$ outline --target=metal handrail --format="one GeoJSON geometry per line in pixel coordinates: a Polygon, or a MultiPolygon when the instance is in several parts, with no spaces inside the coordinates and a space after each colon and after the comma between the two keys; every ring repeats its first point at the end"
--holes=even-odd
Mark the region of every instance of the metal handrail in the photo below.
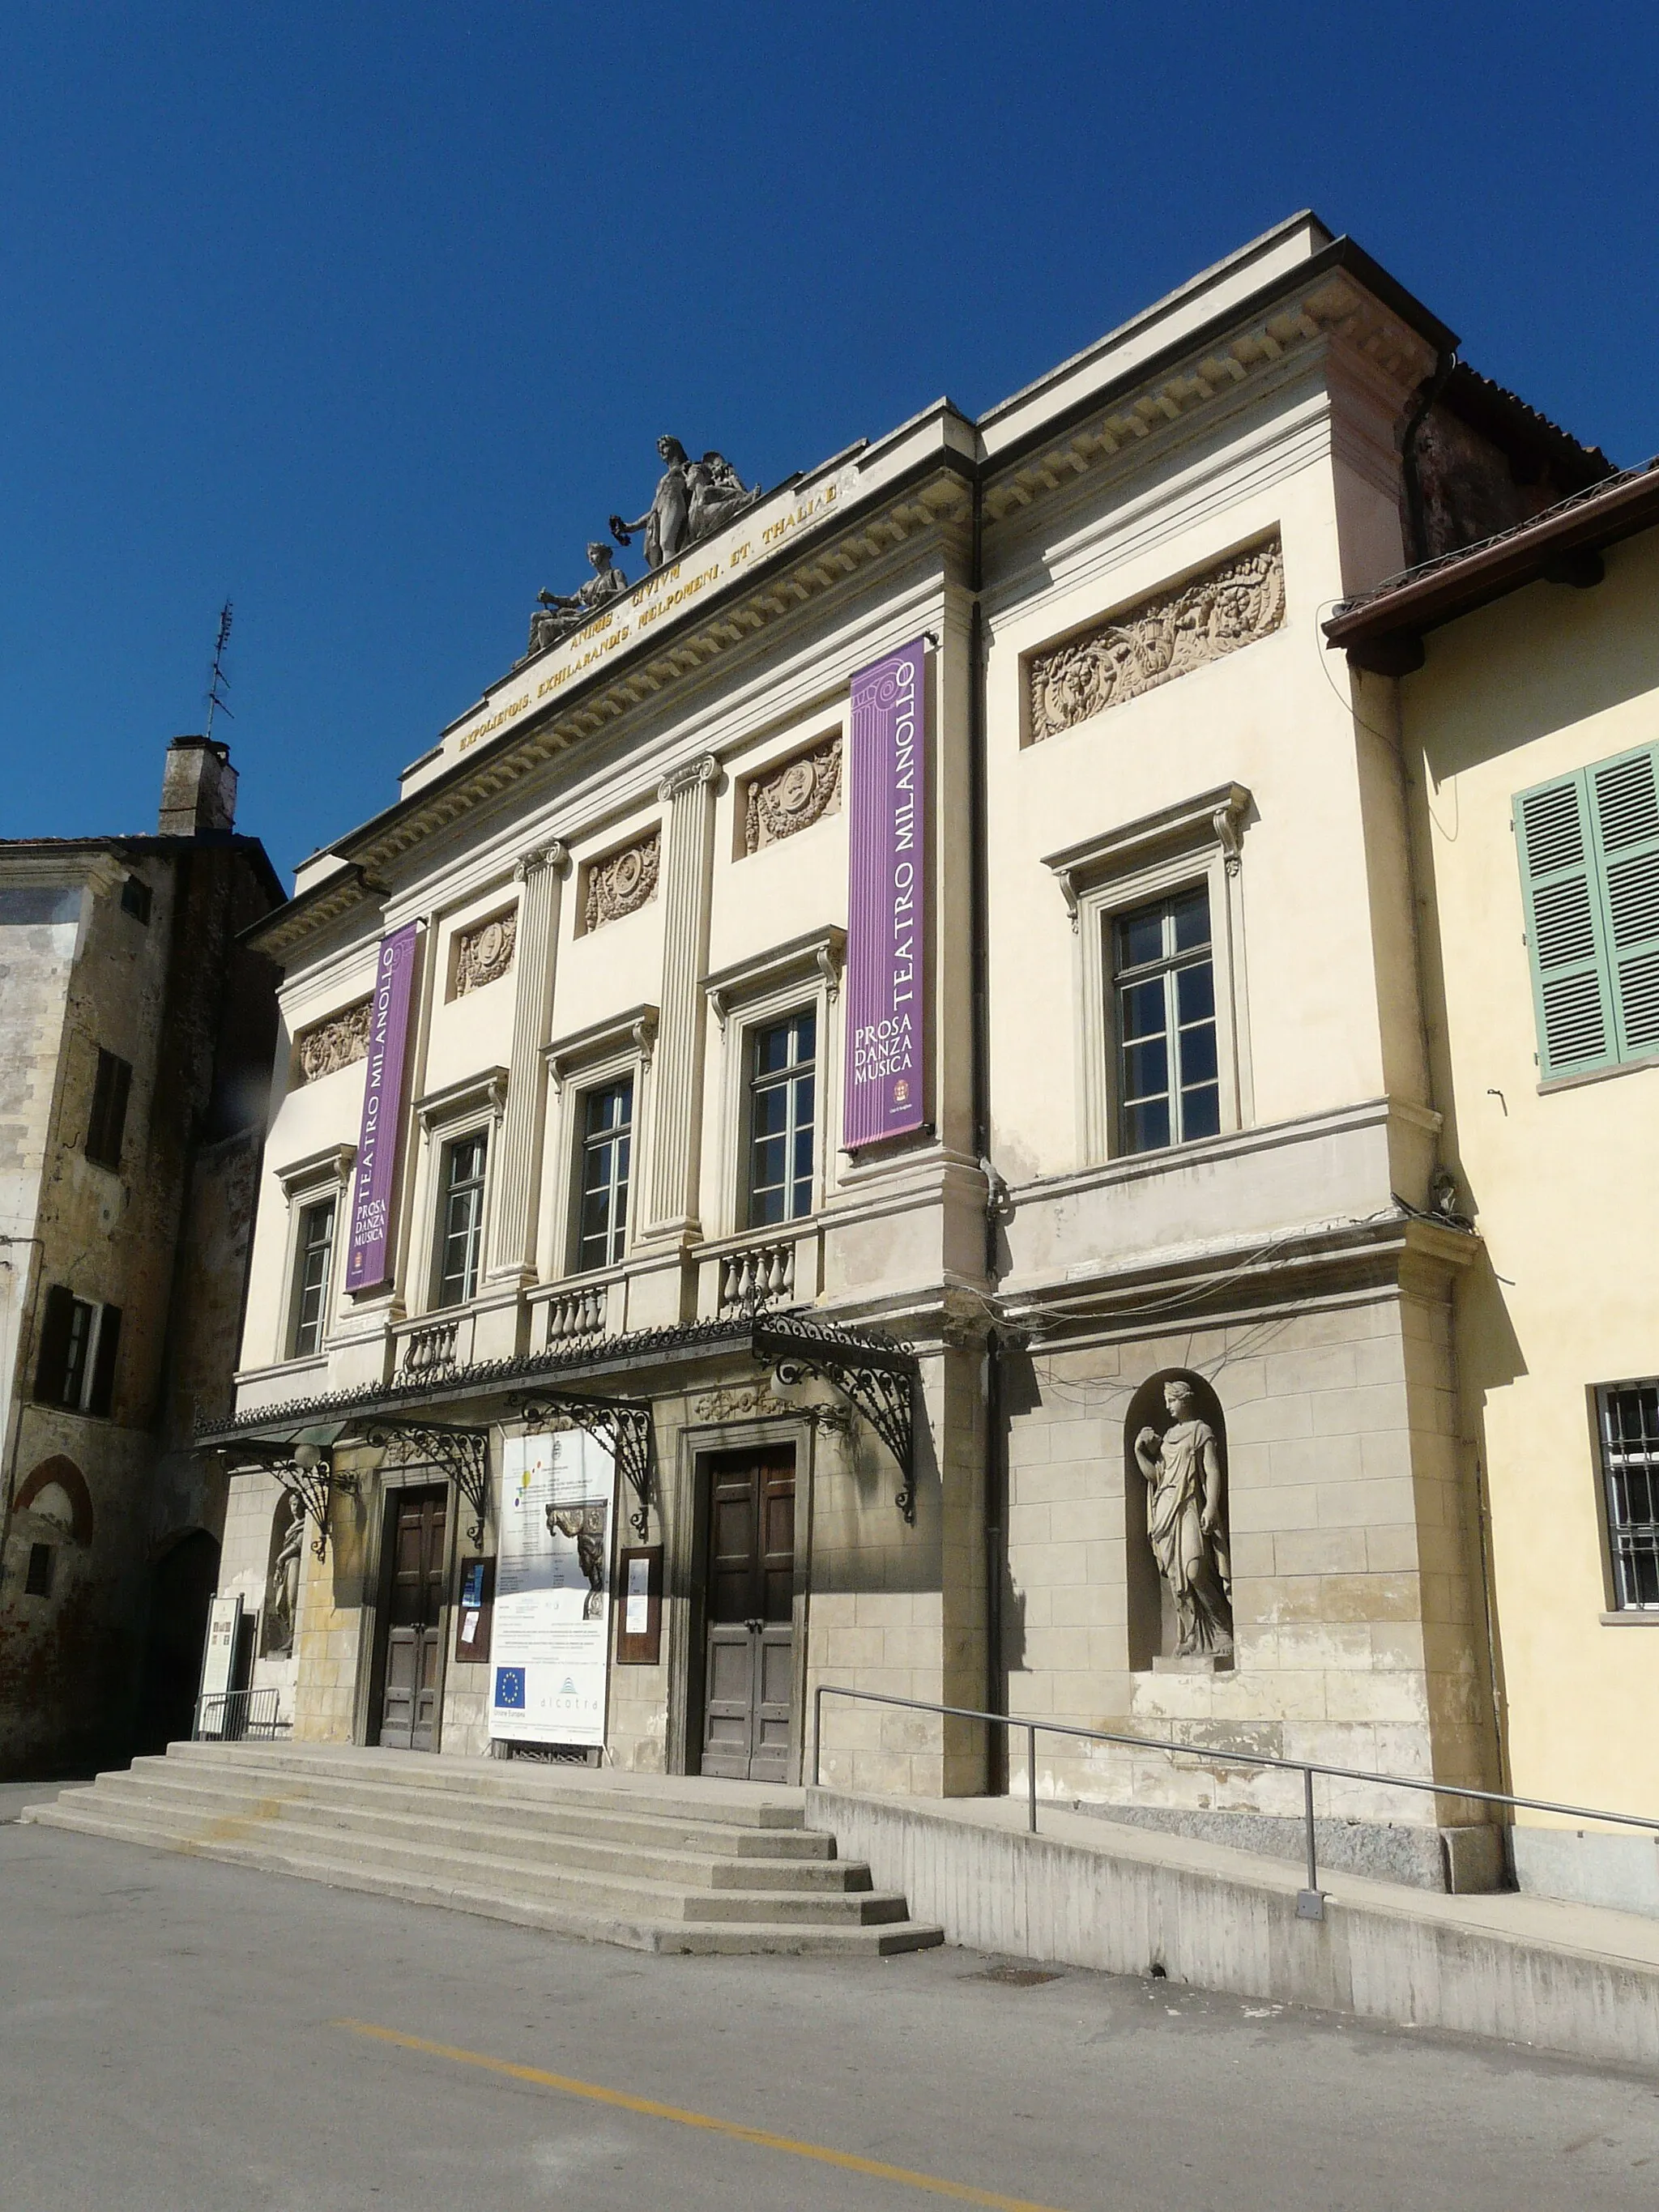
{"type": "Polygon", "coordinates": [[[192,1727],[191,1741],[236,1741],[251,1737],[273,1739],[281,1725],[279,1718],[279,1691],[272,1685],[254,1688],[204,1693],[198,1699],[192,1727]]]}
{"type": "Polygon", "coordinates": [[[929,1702],[820,1682],[815,1686],[812,1786],[821,1787],[823,1702],[827,1696],[1025,1729],[1028,1739],[1028,1831],[1037,1833],[1036,1737],[1039,1732],[1196,1759],[1297,1772],[1303,1775],[1307,1880],[1296,1901],[1298,1917],[1322,1920],[1324,1896],[1318,1885],[1313,1784],[1315,1775],[1545,1812],[1580,1820],[1614,1823],[1659,1834],[1659,1818],[1583,1808],[1492,1790],[1210,1746],[1201,1746],[929,1702]]]}

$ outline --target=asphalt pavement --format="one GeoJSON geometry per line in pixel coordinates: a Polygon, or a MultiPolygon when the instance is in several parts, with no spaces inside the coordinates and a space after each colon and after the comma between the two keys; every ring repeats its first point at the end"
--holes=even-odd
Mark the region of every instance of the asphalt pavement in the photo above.
{"type": "Polygon", "coordinates": [[[1051,2212],[1537,2212],[1659,2203],[1659,2079],[1211,1995],[1164,1982],[1037,1970],[950,1948],[884,1960],[663,1958],[556,1940],[504,1924],[27,1825],[0,1826],[0,2207],[15,2212],[436,2212],[805,2207],[855,2212],[952,2202],[1051,2212]]]}

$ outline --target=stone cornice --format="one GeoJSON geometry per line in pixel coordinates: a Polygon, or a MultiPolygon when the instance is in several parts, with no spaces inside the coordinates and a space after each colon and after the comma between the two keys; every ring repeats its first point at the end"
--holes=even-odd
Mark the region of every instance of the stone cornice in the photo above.
{"type": "MultiPolygon", "coordinates": [[[[279,957],[376,895],[402,860],[430,836],[732,653],[917,537],[964,540],[978,480],[990,529],[1048,500],[1073,494],[1085,477],[1114,473],[1164,446],[1176,426],[1188,436],[1207,412],[1235,412],[1245,393],[1333,352],[1361,360],[1404,400],[1432,365],[1440,328],[1348,241],[1339,240],[1270,288],[1073,404],[1055,404],[1046,426],[1002,447],[949,410],[907,474],[850,494],[831,514],[812,518],[783,553],[752,573],[738,565],[650,631],[566,677],[544,705],[533,697],[539,659],[525,662],[511,679],[532,686],[532,700],[514,719],[334,848],[349,866],[259,926],[258,943],[279,957]]],[[[856,469],[876,468],[885,449],[880,442],[859,456],[856,469]]]]}
{"type": "Polygon", "coordinates": [[[1318,273],[1271,310],[1249,319],[1212,345],[1193,345],[1178,362],[1104,396],[1057,435],[1002,468],[990,463],[984,502],[988,522],[995,523],[1077,482],[1221,399],[1235,403],[1243,388],[1334,342],[1356,349],[1394,385],[1402,400],[1433,365],[1434,350],[1403,316],[1383,305],[1343,269],[1318,273]]]}
{"type": "Polygon", "coordinates": [[[384,896],[384,878],[415,848],[476,807],[509,789],[560,754],[608,729],[633,709],[775,625],[915,538],[964,532],[972,511],[968,470],[956,454],[945,450],[908,483],[889,484],[868,501],[850,501],[823,537],[803,536],[795,558],[751,579],[740,570],[672,634],[642,641],[638,651],[574,679],[555,699],[353,833],[334,847],[349,865],[310,891],[301,894],[257,928],[258,947],[278,959],[357,907],[384,896]]]}

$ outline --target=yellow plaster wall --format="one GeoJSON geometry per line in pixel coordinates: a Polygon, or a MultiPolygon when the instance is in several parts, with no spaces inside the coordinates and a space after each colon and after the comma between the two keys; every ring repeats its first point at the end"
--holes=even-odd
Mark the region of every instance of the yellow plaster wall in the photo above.
{"type": "MultiPolygon", "coordinates": [[[[1591,1386],[1659,1373],[1659,1315],[1650,1259],[1659,1234],[1654,1132],[1659,1125],[1659,1064],[1542,1096],[1511,807],[1516,793],[1659,737],[1659,533],[1609,550],[1606,583],[1583,593],[1540,583],[1428,637],[1426,667],[1400,687],[1425,928],[1425,968],[1438,1103],[1447,1115],[1444,1149],[1485,1241],[1486,1255],[1458,1296],[1457,1341],[1467,1452],[1480,1455],[1490,1500],[1492,1580],[1512,1788],[1521,1793],[1659,1814],[1659,1611],[1616,1626],[1602,1621],[1608,1605],[1591,1386]]],[[[1382,714],[1389,686],[1372,678],[1365,693],[1382,714]]]]}

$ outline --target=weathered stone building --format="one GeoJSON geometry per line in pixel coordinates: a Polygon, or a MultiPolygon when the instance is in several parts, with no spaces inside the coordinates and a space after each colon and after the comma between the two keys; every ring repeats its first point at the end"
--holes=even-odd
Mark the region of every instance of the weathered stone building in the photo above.
{"type": "Polygon", "coordinates": [[[189,1724],[223,1516],[223,1478],[187,1448],[198,1421],[228,1410],[256,1190],[265,1082],[275,1028],[273,970],[237,934],[281,902],[283,890],[258,842],[234,832],[236,777],[222,744],[180,737],[168,749],[157,835],[0,842],[0,1368],[6,1387],[0,1435],[0,1773],[62,1770],[163,1742],[189,1724]]]}
{"type": "MultiPolygon", "coordinates": [[[[562,1424],[617,1448],[622,1491],[544,1503],[605,1622],[593,1741],[626,1767],[794,1777],[808,1754],[821,1683],[1182,1740],[1190,1764],[1039,1741],[1042,1793],[1249,1840],[1299,1809],[1289,1778],[1241,1766],[1228,1747],[1479,1785],[1498,1775],[1475,1504],[1456,1403],[1451,1297],[1477,1240],[1434,1204],[1443,1119],[1426,1038],[1407,807],[1396,746],[1319,631],[1336,601],[1605,475],[1607,462],[1455,363],[1455,335],[1355,246],[1304,215],[1259,240],[976,421],[945,402],[761,498],[670,441],[646,530],[648,573],[629,585],[611,561],[536,623],[532,651],[405,770],[393,805],[312,859],[255,940],[283,967],[282,1024],[234,1421],[210,1433],[234,1474],[224,1582],[262,1615],[253,1673],[302,1737],[469,1750],[532,1734],[526,1666],[490,1663],[489,1575],[520,1536],[544,1436],[562,1424]]],[[[837,1704],[825,1714],[823,1774],[849,1787],[954,1793],[1004,1785],[1000,1740],[973,1723],[837,1704]]],[[[1350,1850],[1425,1881],[1492,1879],[1495,1836],[1466,1802],[1334,1788],[1350,1850]]]]}

